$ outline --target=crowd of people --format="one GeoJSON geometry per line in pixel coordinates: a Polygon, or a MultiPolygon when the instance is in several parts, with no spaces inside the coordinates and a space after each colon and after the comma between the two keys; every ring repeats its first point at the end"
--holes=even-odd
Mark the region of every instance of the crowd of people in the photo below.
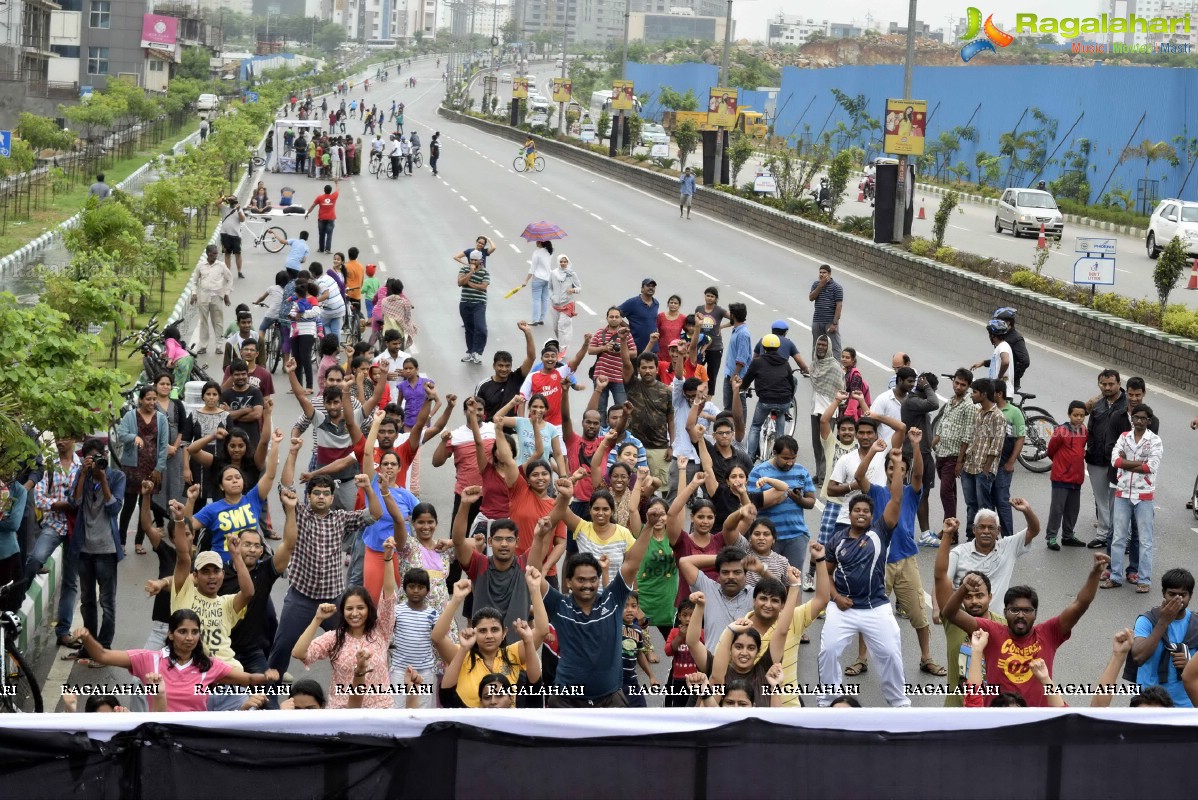
{"type": "MultiPolygon", "coordinates": [[[[1026,423],[1011,398],[1030,362],[1011,309],[999,309],[987,328],[992,354],[952,375],[952,397],[940,399],[938,377],[896,352],[889,386],[870,389],[840,328],[845,292],[824,264],[810,286],[812,342],[797,343],[785,318],[754,338],[744,303],[722,305],[716,285],[691,307],[678,293],[659,304],[656,279],[644,277],[636,294],[607,308],[601,329],[574,335],[575,300],[584,282],[552,242],[537,242],[529,271],[531,317],[496,337],[519,348],[490,350],[490,373],[444,390],[411,351],[420,329],[400,278],[380,279],[355,248],[333,253],[334,183],[308,209],[321,209],[320,253],[332,255],[330,268],[308,260],[307,232],[290,241],[286,267],[258,302],[267,309],[257,329],[248,304],[237,307],[235,328],[209,340],[220,319],[201,315],[200,343],[225,346],[224,373],[202,389],[202,406],[188,413],[168,372],[143,387],[109,443],[57,437],[55,457],[4,487],[0,502],[0,578],[31,582],[57,548],[64,548],[56,642],[80,663],[122,668],[158,690],[153,709],[548,707],[857,705],[853,679],[873,671],[888,706],[909,706],[912,669],[951,706],[1060,705],[1071,698],[1061,687],[1094,681],[1093,705],[1110,704],[1121,676],[1136,692],[1132,705],[1192,706],[1198,695],[1192,573],[1174,566],[1160,576],[1162,603],[1113,636],[1110,662],[1100,675],[1058,675],[1053,660],[1102,588],[1152,592],[1154,494],[1163,449],[1143,379],[1102,370],[1096,396],[1074,402],[1048,445],[1053,468],[1045,547],[1089,547],[1094,557],[1071,603],[1041,623],[1036,589],[1018,581],[1018,564],[1043,530],[1032,504],[1009,490],[1026,423]],[[113,650],[115,632],[141,614],[116,606],[116,584],[132,524],[135,553],[154,552],[157,564],[144,649],[113,650]],[[810,448],[782,431],[763,452],[759,432],[771,412],[785,419],[800,388],[795,373],[810,377],[810,448]],[[282,338],[286,380],[302,411],[295,421],[275,419],[275,378],[264,366],[260,334],[274,328],[282,338]],[[429,502],[427,464],[453,473],[453,505],[429,502]],[[1091,485],[1097,534],[1088,543],[1077,534],[1083,482],[1091,485]],[[289,678],[293,661],[331,663],[330,685],[289,678]],[[342,323],[350,306],[359,312],[363,341],[345,347],[342,323]],[[931,593],[921,579],[921,548],[936,550],[931,593]],[[900,618],[917,634],[918,661],[903,651],[900,618]],[[801,661],[817,667],[818,686],[798,681],[801,661]],[[943,523],[930,524],[932,490],[938,487],[943,523]],[[270,596],[280,578],[289,587],[279,609],[270,596]],[[672,660],[665,682],[654,673],[662,652],[672,660]],[[310,429],[312,457],[299,462],[310,429]],[[76,598],[84,627],[72,629],[76,598]]],[[[494,242],[483,236],[453,255],[468,366],[484,364],[494,242]]],[[[219,309],[230,304],[235,281],[213,245],[196,294],[219,309]]],[[[88,699],[86,711],[119,710],[120,698],[88,699]]]]}

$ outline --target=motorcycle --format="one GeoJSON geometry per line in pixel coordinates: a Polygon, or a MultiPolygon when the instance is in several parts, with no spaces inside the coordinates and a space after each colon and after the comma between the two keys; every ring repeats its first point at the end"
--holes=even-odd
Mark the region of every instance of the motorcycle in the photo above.
{"type": "Polygon", "coordinates": [[[876,194],[875,180],[873,176],[865,176],[860,183],[860,189],[865,200],[869,201],[872,206],[874,202],[876,194]]]}
{"type": "Polygon", "coordinates": [[[831,214],[831,207],[829,194],[826,186],[822,186],[819,190],[810,190],[809,194],[819,209],[826,214],[831,214]]]}

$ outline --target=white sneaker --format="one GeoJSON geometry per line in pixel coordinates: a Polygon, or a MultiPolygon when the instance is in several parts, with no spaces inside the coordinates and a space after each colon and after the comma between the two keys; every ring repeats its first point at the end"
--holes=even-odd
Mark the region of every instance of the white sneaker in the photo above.
{"type": "Polygon", "coordinates": [[[920,537],[918,541],[921,546],[932,548],[937,548],[941,545],[940,538],[930,531],[925,531],[920,537]]]}
{"type": "Polygon", "coordinates": [[[808,592],[815,591],[815,580],[810,574],[804,576],[802,583],[802,590],[808,592]]]}
{"type": "Polygon", "coordinates": [[[474,363],[474,355],[468,352],[465,356],[459,360],[463,363],[474,363]]]}
{"type": "Polygon", "coordinates": [[[481,354],[475,353],[472,357],[472,362],[476,364],[483,364],[481,354]]]}

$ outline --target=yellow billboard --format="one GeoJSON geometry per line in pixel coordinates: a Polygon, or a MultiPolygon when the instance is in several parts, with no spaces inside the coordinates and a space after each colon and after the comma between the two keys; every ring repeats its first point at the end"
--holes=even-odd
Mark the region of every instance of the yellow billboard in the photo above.
{"type": "Polygon", "coordinates": [[[512,95],[513,99],[527,99],[528,95],[528,82],[526,77],[522,76],[514,76],[512,83],[512,95]]]}
{"type": "Polygon", "coordinates": [[[927,101],[897,99],[888,99],[884,124],[884,151],[889,154],[918,156],[924,154],[927,108],[927,101]]]}
{"type": "Polygon", "coordinates": [[[720,128],[731,128],[736,124],[738,92],[736,88],[712,88],[710,92],[708,114],[708,125],[720,128]]]}
{"type": "Polygon", "coordinates": [[[614,80],[612,88],[612,110],[619,110],[628,111],[634,109],[634,82],[625,80],[614,80]]]}
{"type": "Polygon", "coordinates": [[[569,103],[572,98],[572,79],[556,77],[552,79],[552,101],[562,103],[569,103]]]}

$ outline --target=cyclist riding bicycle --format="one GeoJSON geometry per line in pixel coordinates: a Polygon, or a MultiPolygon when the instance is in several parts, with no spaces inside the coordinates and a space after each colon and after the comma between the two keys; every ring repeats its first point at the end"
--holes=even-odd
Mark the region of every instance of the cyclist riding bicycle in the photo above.
{"type": "Polygon", "coordinates": [[[764,336],[761,341],[762,355],[751,362],[744,374],[740,391],[745,392],[756,382],[758,398],[747,442],[750,457],[756,462],[758,454],[761,428],[770,412],[775,412],[781,416],[787,414],[795,393],[796,386],[789,358],[780,353],[781,339],[773,333],[764,336]]]}
{"type": "Polygon", "coordinates": [[[1030,357],[1026,343],[1023,336],[1016,328],[1016,309],[1009,307],[1003,307],[996,310],[993,315],[994,319],[1002,320],[1007,323],[1009,330],[1005,340],[1010,347],[1012,352],[1014,369],[1014,381],[1015,391],[1019,390],[1022,376],[1030,366],[1030,357]]]}
{"type": "Polygon", "coordinates": [[[534,140],[530,136],[527,137],[523,147],[523,152],[526,164],[526,171],[530,172],[534,170],[535,160],[537,154],[534,140]]]}

